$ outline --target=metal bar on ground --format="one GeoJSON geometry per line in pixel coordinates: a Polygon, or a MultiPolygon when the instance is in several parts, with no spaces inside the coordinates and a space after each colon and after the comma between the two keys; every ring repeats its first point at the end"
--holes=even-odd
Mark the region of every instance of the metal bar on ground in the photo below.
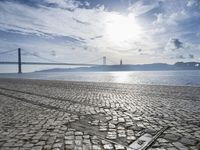
{"type": "Polygon", "coordinates": [[[157,132],[155,136],[153,136],[147,133],[138,138],[138,139],[129,145],[130,149],[128,150],[147,150],[153,143],[163,132],[169,128],[169,126],[166,126],[164,127],[160,130],[157,132]]]}

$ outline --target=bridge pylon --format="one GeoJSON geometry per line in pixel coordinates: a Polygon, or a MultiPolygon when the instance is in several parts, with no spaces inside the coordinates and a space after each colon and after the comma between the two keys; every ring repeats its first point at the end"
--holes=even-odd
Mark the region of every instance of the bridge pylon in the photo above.
{"type": "Polygon", "coordinates": [[[22,73],[22,69],[21,56],[21,48],[18,48],[18,73],[21,74],[22,73]]]}

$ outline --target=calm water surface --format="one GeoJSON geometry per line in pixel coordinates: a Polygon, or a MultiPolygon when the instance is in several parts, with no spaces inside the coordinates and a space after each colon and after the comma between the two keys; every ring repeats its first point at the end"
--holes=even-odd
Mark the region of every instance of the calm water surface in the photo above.
{"type": "Polygon", "coordinates": [[[120,83],[139,84],[143,84],[164,85],[176,85],[181,86],[179,85],[196,86],[200,86],[200,71],[194,70],[196,71],[143,71],[121,72],[55,72],[49,73],[41,72],[18,74],[0,74],[0,78],[16,78],[37,79],[58,80],[77,81],[82,81],[103,82],[109,82],[120,83]]]}

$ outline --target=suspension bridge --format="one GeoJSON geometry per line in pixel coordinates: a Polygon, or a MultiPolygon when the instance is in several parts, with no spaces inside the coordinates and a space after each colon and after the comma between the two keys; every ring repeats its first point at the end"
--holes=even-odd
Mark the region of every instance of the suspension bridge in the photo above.
{"type": "MultiPolygon", "coordinates": [[[[98,66],[107,65],[107,60],[106,56],[104,56],[100,58],[94,60],[94,61],[92,62],[97,61],[101,59],[102,60],[102,64],[96,63],[76,63],[60,62],[55,62],[55,61],[48,58],[43,57],[38,54],[29,52],[29,51],[19,48],[18,49],[5,51],[1,52],[0,51],[0,55],[3,55],[8,54],[13,52],[17,52],[18,56],[18,61],[0,61],[0,65],[18,65],[18,73],[22,73],[22,65],[53,65],[60,66],[58,65],[71,66],[98,66]],[[43,60],[47,61],[49,62],[28,62],[30,61],[26,62],[22,61],[22,55],[29,55],[36,57],[43,60]],[[23,54],[22,51],[26,52],[23,54]]],[[[118,63],[116,63],[111,60],[109,60],[113,65],[118,63]]],[[[121,65],[121,62],[120,63],[121,65]]]]}

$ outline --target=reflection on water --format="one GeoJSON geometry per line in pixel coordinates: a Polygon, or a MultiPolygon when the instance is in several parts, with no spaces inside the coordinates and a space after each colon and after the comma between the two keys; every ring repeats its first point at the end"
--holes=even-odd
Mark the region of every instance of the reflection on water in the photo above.
{"type": "Polygon", "coordinates": [[[113,82],[122,83],[127,83],[131,81],[132,80],[136,80],[132,78],[131,77],[131,72],[113,72],[112,71],[111,76],[113,76],[113,82]]]}
{"type": "Polygon", "coordinates": [[[79,81],[103,82],[125,83],[134,84],[144,84],[165,85],[183,85],[200,86],[200,71],[195,70],[197,71],[143,71],[121,72],[54,72],[50,73],[40,72],[31,73],[17,74],[0,74],[0,78],[20,78],[37,79],[58,80],[79,81]]]}

